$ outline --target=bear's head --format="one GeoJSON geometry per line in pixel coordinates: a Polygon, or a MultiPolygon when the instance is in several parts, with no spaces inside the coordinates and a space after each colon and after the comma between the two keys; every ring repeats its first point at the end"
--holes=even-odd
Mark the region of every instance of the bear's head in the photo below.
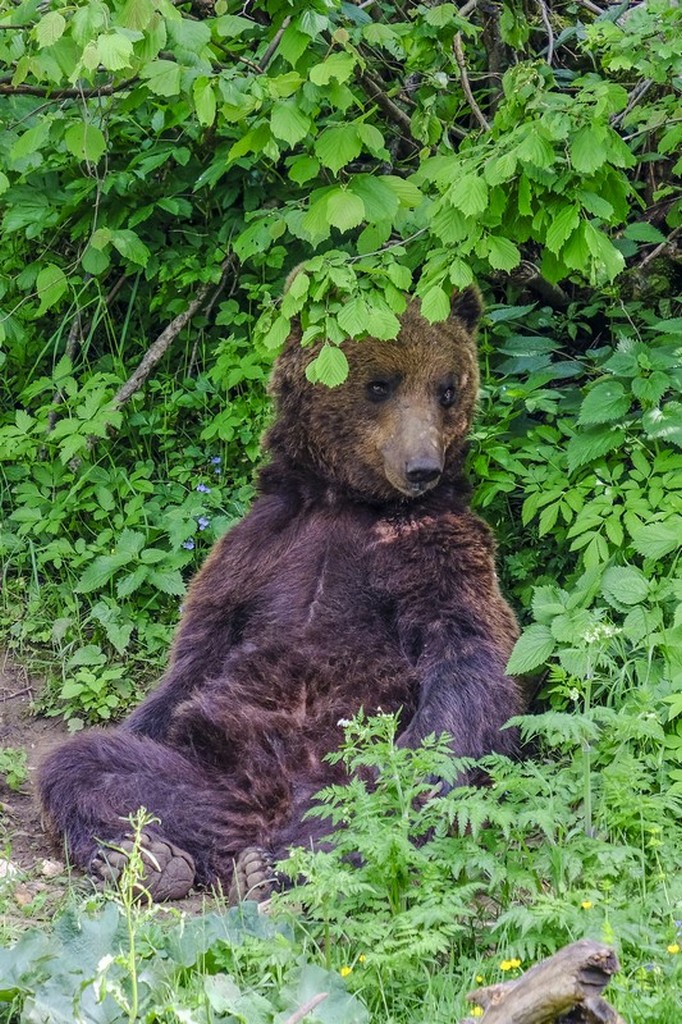
{"type": "Polygon", "coordinates": [[[421,315],[418,299],[411,302],[402,316],[399,336],[391,342],[369,338],[343,346],[349,365],[348,378],[336,388],[308,382],[304,370],[319,349],[300,347],[300,332],[295,329],[275,365],[271,382],[277,418],[265,437],[265,446],[273,455],[282,454],[304,470],[354,497],[374,503],[417,498],[460,470],[464,440],[471,424],[478,390],[476,331],[482,310],[480,294],[474,286],[455,295],[448,321],[431,324],[421,315]]]}

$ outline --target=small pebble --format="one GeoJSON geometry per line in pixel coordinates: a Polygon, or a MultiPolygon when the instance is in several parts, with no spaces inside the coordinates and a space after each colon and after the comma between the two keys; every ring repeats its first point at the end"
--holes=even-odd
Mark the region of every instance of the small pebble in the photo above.
{"type": "Polygon", "coordinates": [[[48,879],[52,879],[63,874],[65,870],[65,866],[63,862],[46,858],[41,861],[39,866],[39,870],[42,876],[48,879]]]}

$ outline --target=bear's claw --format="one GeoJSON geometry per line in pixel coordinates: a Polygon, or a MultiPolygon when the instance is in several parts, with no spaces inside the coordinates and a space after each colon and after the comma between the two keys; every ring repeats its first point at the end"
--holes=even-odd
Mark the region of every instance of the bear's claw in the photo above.
{"type": "MultiPolygon", "coordinates": [[[[136,893],[143,897],[147,896],[155,902],[181,899],[186,896],[194,882],[196,872],[193,858],[183,850],[163,838],[141,832],[139,852],[145,869],[135,886],[136,893]]],[[[112,884],[119,881],[134,846],[133,837],[128,835],[117,845],[101,846],[90,863],[90,873],[101,882],[112,884]]]]}
{"type": "Polygon", "coordinates": [[[257,902],[262,902],[269,898],[278,885],[278,880],[273,868],[273,858],[263,847],[245,847],[235,860],[233,875],[227,898],[229,906],[233,906],[244,900],[253,900],[257,902]]]}

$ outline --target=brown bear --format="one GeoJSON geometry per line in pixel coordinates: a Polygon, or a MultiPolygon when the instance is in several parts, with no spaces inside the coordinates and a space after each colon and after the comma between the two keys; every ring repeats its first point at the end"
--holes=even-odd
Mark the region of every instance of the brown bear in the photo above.
{"type": "Polygon", "coordinates": [[[119,727],[82,733],[49,756],[39,772],[39,791],[49,828],[64,838],[72,861],[104,877],[115,877],[130,847],[125,818],[142,805],[159,819],[144,832],[146,883],[153,899],[180,898],[195,884],[239,884],[240,892],[262,883],[268,858],[281,858],[290,846],[315,842],[330,826],[316,818],[303,819],[318,789],[342,779],[342,768],[324,760],[342,740],[342,722],[362,708],[367,713],[400,711],[400,743],[415,747],[427,734],[448,732],[454,755],[477,757],[493,751],[512,753],[515,734],[500,727],[523,708],[519,691],[504,669],[518,632],[515,619],[498,588],[490,529],[470,511],[461,466],[477,395],[478,378],[475,334],[481,311],[479,292],[472,287],[455,296],[448,321],[430,325],[415,299],[403,313],[398,340],[349,342],[347,348],[349,378],[334,390],[307,381],[304,371],[312,352],[300,346],[300,331],[294,331],[276,364],[271,385],[277,415],[263,442],[270,458],[259,476],[260,493],[249,514],[219,541],[191,586],[164,680],[119,727]]]}

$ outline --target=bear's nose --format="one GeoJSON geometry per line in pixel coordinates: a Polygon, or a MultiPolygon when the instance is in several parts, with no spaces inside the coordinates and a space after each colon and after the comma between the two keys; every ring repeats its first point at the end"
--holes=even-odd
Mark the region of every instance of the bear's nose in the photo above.
{"type": "Polygon", "coordinates": [[[413,484],[424,485],[432,482],[440,476],[442,469],[442,465],[434,460],[420,460],[419,462],[409,463],[406,466],[406,477],[409,482],[413,484]]]}

